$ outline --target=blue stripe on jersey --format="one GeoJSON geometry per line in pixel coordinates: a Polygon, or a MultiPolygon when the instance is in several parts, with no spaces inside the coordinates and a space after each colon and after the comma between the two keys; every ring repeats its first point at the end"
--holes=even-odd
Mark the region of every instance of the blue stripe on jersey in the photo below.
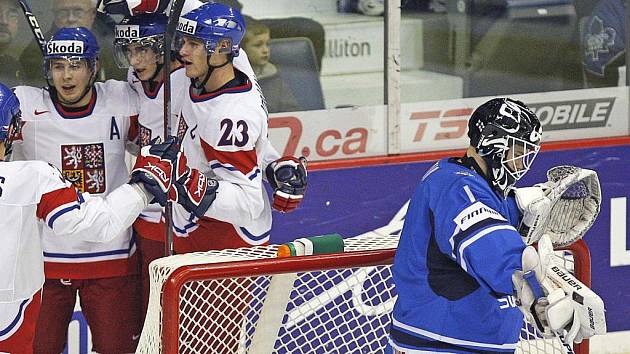
{"type": "MultiPolygon", "coordinates": [[[[224,165],[218,162],[213,164],[210,167],[213,169],[218,168],[222,168],[226,169],[230,171],[235,171],[240,172],[236,167],[229,165],[224,165]]],[[[260,171],[257,167],[254,171],[253,169],[253,174],[248,177],[249,180],[254,180],[260,172],[260,171]]]]}
{"type": "Polygon", "coordinates": [[[456,251],[459,247],[459,246],[464,240],[483,229],[493,225],[505,224],[494,219],[487,219],[482,221],[459,233],[457,233],[451,237],[452,241],[451,243],[453,248],[452,253],[453,257],[456,257],[456,251]]]}
{"type": "Polygon", "coordinates": [[[457,257],[462,268],[466,271],[468,271],[467,265],[463,257],[463,253],[466,248],[481,238],[488,235],[495,231],[502,230],[512,230],[516,232],[516,230],[513,226],[509,225],[497,225],[484,229],[477,233],[473,236],[467,239],[459,245],[458,250],[457,257]]]}
{"type": "MultiPolygon", "coordinates": [[[[472,353],[490,353],[498,350],[499,353],[512,352],[516,349],[517,343],[494,344],[490,343],[476,342],[458,339],[435,333],[408,325],[398,321],[393,317],[390,332],[395,340],[399,340],[394,335],[394,333],[407,335],[403,338],[401,335],[401,339],[415,340],[426,343],[436,342],[435,346],[450,345],[454,350],[458,347],[472,353]]],[[[427,344],[420,344],[421,348],[427,344]]],[[[409,345],[414,345],[411,343],[406,343],[409,345]]],[[[405,341],[400,342],[405,343],[405,341]]]]}
{"type": "Polygon", "coordinates": [[[90,258],[106,256],[112,255],[116,255],[129,254],[129,253],[135,244],[136,240],[135,233],[132,233],[132,236],[130,240],[129,247],[126,249],[120,249],[108,251],[85,253],[72,254],[58,253],[44,252],[44,257],[55,258],[66,258],[70,259],[81,258],[90,258]]]}
{"type": "Polygon", "coordinates": [[[248,177],[250,180],[254,180],[259,173],[260,173],[260,169],[256,168],[256,169],[253,174],[248,177]]]}
{"type": "Polygon", "coordinates": [[[48,225],[51,229],[53,228],[53,224],[56,219],[66,213],[72,210],[76,209],[80,209],[79,204],[74,204],[70,206],[62,209],[58,211],[49,218],[48,225]]]}
{"type": "Polygon", "coordinates": [[[186,225],[185,225],[183,229],[178,227],[175,225],[173,225],[174,230],[181,234],[186,234],[188,229],[192,228],[192,227],[196,226],[196,223],[190,223],[186,225]]]}
{"type": "Polygon", "coordinates": [[[417,351],[422,351],[428,353],[467,353],[500,354],[511,353],[513,350],[500,351],[478,350],[474,349],[438,341],[425,339],[408,334],[395,328],[391,328],[390,333],[391,338],[395,345],[401,348],[417,351]]]}
{"type": "Polygon", "coordinates": [[[270,235],[270,230],[258,236],[254,235],[248,231],[248,230],[243,227],[238,228],[243,232],[246,236],[254,241],[258,241],[262,240],[270,235]]]}
{"type": "Polygon", "coordinates": [[[25,299],[20,305],[18,312],[16,316],[8,326],[0,331],[0,337],[4,336],[12,331],[15,327],[20,321],[20,320],[23,316],[26,304],[31,300],[30,297],[29,299],[25,299]]]}
{"type": "Polygon", "coordinates": [[[209,166],[213,169],[218,168],[222,168],[226,169],[230,171],[237,171],[239,170],[235,167],[230,165],[224,165],[220,163],[216,163],[209,166]]]}

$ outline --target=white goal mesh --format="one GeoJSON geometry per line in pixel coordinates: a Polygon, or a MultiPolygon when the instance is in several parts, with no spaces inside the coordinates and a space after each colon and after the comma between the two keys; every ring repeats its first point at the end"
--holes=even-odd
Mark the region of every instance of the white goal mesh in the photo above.
{"type": "MultiPolygon", "coordinates": [[[[148,312],[137,353],[378,353],[382,353],[386,343],[391,310],[397,297],[391,275],[391,263],[399,237],[370,234],[345,240],[345,254],[275,259],[276,246],[258,247],[178,255],[157,260],[151,264],[151,292],[148,312]]],[[[559,340],[544,340],[525,322],[517,353],[563,353],[559,340]]],[[[573,257],[566,253],[558,254],[567,269],[575,269],[573,257]]],[[[577,274],[585,283],[584,275],[577,274]]],[[[576,352],[585,353],[581,347],[576,352]]]]}

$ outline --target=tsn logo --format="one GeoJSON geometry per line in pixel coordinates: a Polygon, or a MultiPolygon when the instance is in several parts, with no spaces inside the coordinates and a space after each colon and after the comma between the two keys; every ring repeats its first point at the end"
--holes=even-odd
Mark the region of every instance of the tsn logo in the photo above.
{"type": "Polygon", "coordinates": [[[428,138],[436,141],[462,138],[466,134],[468,121],[468,117],[472,114],[473,108],[459,108],[455,109],[412,112],[409,118],[411,120],[420,122],[413,137],[413,142],[421,142],[428,138]]]}

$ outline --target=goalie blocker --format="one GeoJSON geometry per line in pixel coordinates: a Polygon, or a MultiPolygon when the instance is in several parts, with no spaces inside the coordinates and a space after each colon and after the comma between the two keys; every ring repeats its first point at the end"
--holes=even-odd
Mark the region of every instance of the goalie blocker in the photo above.
{"type": "Polygon", "coordinates": [[[533,246],[528,246],[522,254],[523,271],[514,272],[513,279],[519,307],[526,317],[537,326],[539,331],[546,337],[559,336],[563,341],[579,343],[584,339],[597,335],[606,333],[606,327],[604,303],[601,298],[567,270],[555,262],[555,257],[551,240],[545,234],[538,243],[538,253],[533,246]]]}

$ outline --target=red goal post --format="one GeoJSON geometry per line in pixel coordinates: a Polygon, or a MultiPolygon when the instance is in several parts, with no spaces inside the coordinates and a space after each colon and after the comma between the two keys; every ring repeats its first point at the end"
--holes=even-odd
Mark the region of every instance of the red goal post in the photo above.
{"type": "MultiPolygon", "coordinates": [[[[198,353],[202,352],[225,353],[381,353],[386,342],[391,310],[396,296],[391,277],[391,266],[396,250],[392,248],[382,249],[383,245],[397,246],[398,236],[379,236],[369,238],[361,237],[346,239],[346,253],[284,258],[274,258],[276,246],[258,247],[173,256],[158,260],[151,265],[151,300],[137,353],[198,353]]],[[[580,240],[557,254],[565,268],[572,270],[585,285],[590,286],[590,255],[585,243],[580,240]]],[[[518,353],[563,353],[558,339],[542,339],[528,323],[524,322],[518,353]]],[[[585,354],[589,352],[587,341],[573,347],[576,353],[585,354]]]]}

